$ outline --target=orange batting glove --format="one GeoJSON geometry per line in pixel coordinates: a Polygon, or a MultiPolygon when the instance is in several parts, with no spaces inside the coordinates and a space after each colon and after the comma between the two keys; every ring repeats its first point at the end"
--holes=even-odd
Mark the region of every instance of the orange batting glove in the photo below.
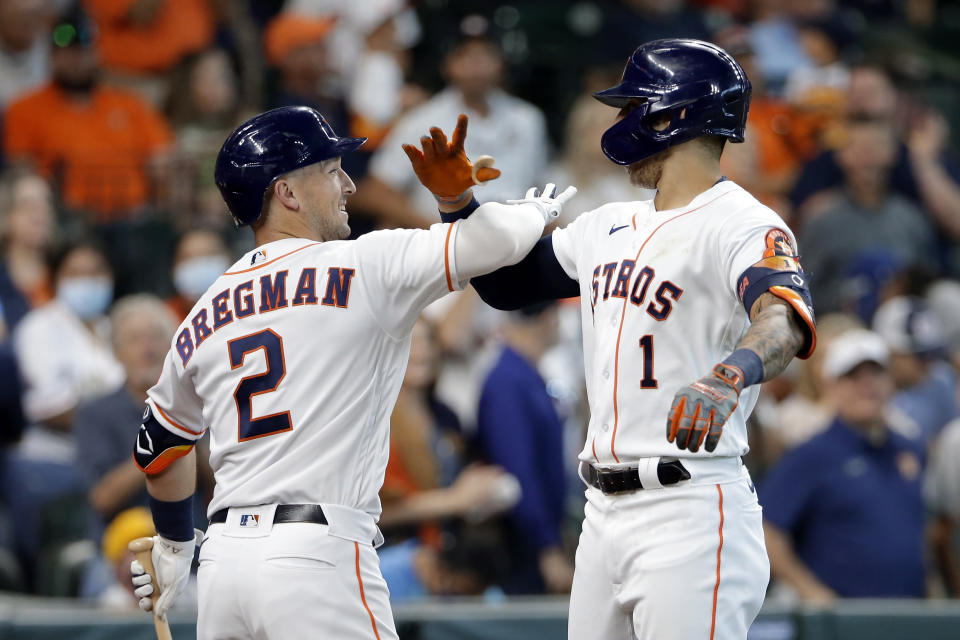
{"type": "Polygon", "coordinates": [[[423,136],[420,140],[422,150],[408,144],[402,145],[420,182],[429,189],[441,204],[450,205],[465,204],[472,195],[470,189],[475,185],[479,185],[499,177],[501,171],[491,167],[495,160],[489,156],[480,156],[474,164],[467,158],[464,149],[468,120],[466,115],[460,114],[450,143],[443,132],[439,127],[430,127],[430,136],[423,136]]]}
{"type": "Polygon", "coordinates": [[[744,375],[738,368],[721,362],[715,366],[711,374],[691,384],[677,392],[667,418],[667,441],[676,443],[679,449],[687,449],[692,452],[697,452],[702,444],[708,453],[714,451],[722,433],[722,427],[739,402],[739,396],[744,386],[744,375]]]}

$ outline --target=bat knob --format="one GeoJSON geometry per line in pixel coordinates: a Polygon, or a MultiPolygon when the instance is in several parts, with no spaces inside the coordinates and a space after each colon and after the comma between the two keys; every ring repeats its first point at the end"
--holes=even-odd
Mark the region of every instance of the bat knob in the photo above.
{"type": "Polygon", "coordinates": [[[153,548],[154,542],[153,537],[143,537],[132,540],[128,545],[128,549],[136,553],[140,553],[145,551],[149,551],[153,548]]]}

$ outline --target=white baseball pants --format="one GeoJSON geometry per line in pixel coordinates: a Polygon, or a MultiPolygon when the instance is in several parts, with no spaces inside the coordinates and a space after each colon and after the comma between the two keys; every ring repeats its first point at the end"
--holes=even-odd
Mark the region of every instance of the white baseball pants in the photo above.
{"type": "Polygon", "coordinates": [[[272,511],[260,517],[256,527],[251,527],[249,513],[244,526],[240,526],[239,515],[255,508],[231,509],[226,523],[211,525],[199,553],[197,640],[288,640],[298,638],[332,638],[347,640],[397,640],[386,583],[382,577],[370,527],[345,526],[344,518],[332,519],[327,508],[330,526],[310,523],[283,523],[272,525],[272,511]]]}
{"type": "Polygon", "coordinates": [[[570,602],[569,639],[640,640],[743,640],[762,604],[769,578],[769,565],[762,528],[761,509],[745,466],[729,480],[698,484],[696,472],[689,483],[608,496],[593,488],[588,488],[583,529],[576,554],[576,566],[570,602]]]}

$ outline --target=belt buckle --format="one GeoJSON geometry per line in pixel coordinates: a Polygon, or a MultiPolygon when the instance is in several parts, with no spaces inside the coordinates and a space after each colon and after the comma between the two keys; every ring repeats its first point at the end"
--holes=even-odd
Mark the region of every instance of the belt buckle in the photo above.
{"type": "Polygon", "coordinates": [[[601,491],[607,495],[612,495],[624,493],[628,491],[625,475],[622,471],[613,471],[604,473],[598,470],[597,473],[598,484],[601,491]]]}

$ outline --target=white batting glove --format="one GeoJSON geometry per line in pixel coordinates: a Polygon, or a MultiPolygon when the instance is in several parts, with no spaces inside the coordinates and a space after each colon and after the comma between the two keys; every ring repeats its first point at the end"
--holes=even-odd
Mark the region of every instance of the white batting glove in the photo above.
{"type": "Polygon", "coordinates": [[[131,563],[132,582],[135,587],[134,593],[139,598],[138,605],[144,611],[154,610],[156,617],[165,618],[167,612],[188,580],[193,560],[196,539],[183,542],[169,540],[160,536],[154,536],[154,545],[151,551],[151,556],[157,578],[157,587],[160,591],[155,608],[151,597],[155,588],[151,576],[139,562],[135,560],[131,563]]]}
{"type": "Polygon", "coordinates": [[[556,186],[552,183],[548,183],[541,194],[537,188],[531,187],[526,193],[524,199],[512,200],[507,200],[505,204],[533,204],[538,208],[544,217],[545,224],[558,217],[564,203],[574,196],[577,192],[576,186],[569,186],[561,193],[555,196],[556,190],[556,186]]]}
{"type": "Polygon", "coordinates": [[[138,560],[132,560],[130,567],[132,578],[132,582],[135,588],[134,593],[138,599],[138,605],[144,611],[150,611],[152,608],[152,602],[150,598],[154,591],[153,581],[151,576],[138,560]]]}

